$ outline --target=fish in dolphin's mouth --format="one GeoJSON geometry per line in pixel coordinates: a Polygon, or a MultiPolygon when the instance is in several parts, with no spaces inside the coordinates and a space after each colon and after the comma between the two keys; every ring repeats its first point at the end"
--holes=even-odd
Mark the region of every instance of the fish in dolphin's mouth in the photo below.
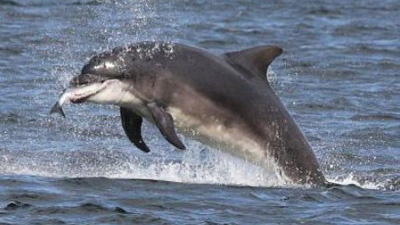
{"type": "Polygon", "coordinates": [[[69,88],[64,90],[59,99],[51,109],[50,112],[52,114],[56,113],[61,115],[65,118],[65,114],[62,108],[63,105],[71,103],[76,104],[82,103],[84,102],[92,96],[96,94],[101,91],[104,87],[101,82],[97,82],[95,83],[85,84],[81,83],[80,85],[73,85],[76,87],[69,88]]]}

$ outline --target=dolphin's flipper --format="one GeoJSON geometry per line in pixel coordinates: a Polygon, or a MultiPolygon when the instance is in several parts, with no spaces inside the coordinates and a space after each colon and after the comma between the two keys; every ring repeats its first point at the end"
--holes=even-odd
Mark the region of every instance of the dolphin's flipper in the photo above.
{"type": "Polygon", "coordinates": [[[149,110],[156,125],[165,139],[177,148],[182,150],[186,149],[184,145],[180,140],[177,135],[175,131],[173,120],[172,116],[161,107],[154,103],[151,103],[147,104],[148,111],[149,110]]]}
{"type": "Polygon", "coordinates": [[[276,57],[278,57],[283,51],[281,48],[276,46],[263,45],[261,46],[257,46],[255,47],[234,52],[228,52],[223,55],[227,60],[227,61],[234,66],[238,66],[262,78],[266,79],[266,74],[268,67],[276,57]]]}
{"type": "Polygon", "coordinates": [[[135,113],[129,109],[128,108],[120,107],[120,113],[121,117],[122,125],[126,134],[131,142],[138,148],[144,152],[149,152],[150,150],[143,140],[142,138],[141,131],[141,127],[143,119],[135,113]]]}

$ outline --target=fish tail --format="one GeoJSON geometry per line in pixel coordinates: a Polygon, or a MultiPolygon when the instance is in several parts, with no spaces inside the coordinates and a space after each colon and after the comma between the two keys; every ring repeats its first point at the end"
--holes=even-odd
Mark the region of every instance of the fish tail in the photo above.
{"type": "Polygon", "coordinates": [[[51,108],[50,113],[50,114],[54,114],[54,113],[62,115],[65,118],[66,117],[64,112],[58,100],[55,105],[51,108]]]}

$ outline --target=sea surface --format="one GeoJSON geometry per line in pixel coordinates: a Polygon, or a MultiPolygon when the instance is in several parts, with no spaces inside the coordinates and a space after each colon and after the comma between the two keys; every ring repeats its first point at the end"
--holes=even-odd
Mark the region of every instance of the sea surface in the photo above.
{"type": "Polygon", "coordinates": [[[269,1],[243,0],[134,0],[130,1],[92,0],[0,0],[0,224],[289,224],[400,224],[400,0],[366,0],[354,1],[336,0],[273,0],[269,1]],[[273,62],[268,73],[269,81],[307,137],[328,180],[342,185],[329,188],[289,185],[275,179],[268,179],[268,172],[202,144],[180,136],[188,148],[184,153],[175,149],[163,139],[153,125],[145,123],[144,136],[152,151],[148,154],[141,152],[130,143],[122,128],[117,107],[86,104],[65,107],[66,118],[49,114],[49,110],[69,81],[94,54],[120,46],[144,40],[159,40],[179,42],[197,46],[217,54],[263,44],[281,45],[285,52],[273,62]]]}

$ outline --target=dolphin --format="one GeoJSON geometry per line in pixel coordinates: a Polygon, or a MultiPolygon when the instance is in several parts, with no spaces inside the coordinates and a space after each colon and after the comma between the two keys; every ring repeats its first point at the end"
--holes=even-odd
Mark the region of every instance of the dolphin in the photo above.
{"type": "Polygon", "coordinates": [[[269,168],[273,165],[277,172],[285,181],[297,184],[326,185],[326,180],[307,140],[283,104],[271,88],[266,76],[268,66],[283,52],[280,47],[264,45],[217,55],[197,47],[171,42],[150,41],[138,43],[118,48],[95,55],[70,82],[71,87],[64,92],[50,112],[65,115],[62,109],[62,104],[90,102],[100,104],[111,104],[119,106],[123,129],[131,142],[139,149],[145,152],[151,151],[142,138],[141,127],[144,118],[155,125],[167,141],[178,149],[185,149],[185,146],[176,133],[180,133],[262,167],[269,168]]]}

